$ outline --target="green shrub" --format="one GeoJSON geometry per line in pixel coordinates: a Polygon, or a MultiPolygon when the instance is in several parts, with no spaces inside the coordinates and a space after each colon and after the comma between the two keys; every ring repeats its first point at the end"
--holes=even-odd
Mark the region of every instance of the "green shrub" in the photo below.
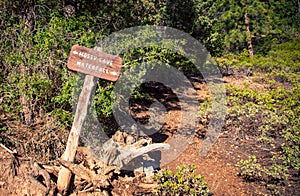
{"type": "Polygon", "coordinates": [[[268,166],[260,166],[262,165],[257,162],[256,156],[253,155],[248,157],[248,160],[241,160],[235,165],[240,168],[240,170],[239,174],[244,178],[247,180],[252,181],[261,181],[265,180],[268,182],[272,182],[274,181],[287,179],[288,175],[287,173],[287,169],[288,168],[283,165],[274,163],[272,165],[268,166]]]}
{"type": "MultiPolygon", "coordinates": [[[[41,9],[34,12],[41,14],[36,17],[35,28],[33,32],[24,29],[24,21],[9,21],[12,22],[0,30],[5,39],[0,40],[1,61],[4,65],[1,69],[1,83],[4,86],[0,88],[0,93],[3,100],[1,107],[5,112],[9,112],[11,116],[22,118],[22,112],[24,102],[20,102],[20,98],[26,97],[26,103],[34,120],[37,118],[43,118],[43,114],[47,113],[54,114],[60,121],[64,121],[71,116],[74,79],[74,74],[67,69],[67,63],[70,49],[72,45],[78,44],[90,47],[95,44],[96,40],[100,37],[100,32],[94,33],[90,29],[93,25],[94,19],[89,15],[66,19],[58,10],[41,9]]],[[[5,20],[6,16],[0,15],[5,20]]],[[[42,8],[37,5],[37,9],[42,8]]],[[[67,124],[70,122],[63,122],[62,123],[67,124]]]]}
{"type": "Polygon", "coordinates": [[[177,171],[176,172],[172,172],[172,171],[168,169],[162,172],[155,175],[154,178],[158,182],[159,186],[158,190],[156,191],[156,195],[204,195],[211,195],[208,188],[204,177],[198,174],[195,174],[196,167],[194,165],[192,166],[186,166],[182,165],[177,167],[177,171]]]}
{"type": "Polygon", "coordinates": [[[262,179],[263,171],[264,171],[261,165],[257,163],[257,161],[256,156],[251,156],[247,157],[250,159],[246,160],[242,160],[237,163],[236,166],[240,168],[240,170],[239,174],[245,178],[245,179],[250,180],[260,180],[262,179]]]}
{"type": "Polygon", "coordinates": [[[286,140],[286,142],[281,145],[281,146],[283,153],[281,156],[282,161],[283,159],[284,164],[293,168],[296,170],[299,170],[300,168],[300,147],[299,149],[300,143],[300,138],[299,123],[298,121],[298,125],[295,125],[283,130],[283,136],[286,140]]]}

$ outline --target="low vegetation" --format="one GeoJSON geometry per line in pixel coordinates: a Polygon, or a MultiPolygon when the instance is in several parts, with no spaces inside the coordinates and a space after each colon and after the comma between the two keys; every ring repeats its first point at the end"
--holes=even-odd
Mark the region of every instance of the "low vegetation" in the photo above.
{"type": "Polygon", "coordinates": [[[168,169],[155,175],[154,180],[158,182],[159,187],[157,191],[156,190],[154,194],[163,196],[168,195],[177,195],[202,196],[206,196],[211,195],[208,188],[204,177],[200,175],[195,173],[196,169],[196,165],[189,166],[181,165],[177,167],[177,171],[175,172],[172,171],[168,169]]]}
{"type": "MultiPolygon", "coordinates": [[[[289,179],[293,179],[299,175],[300,157],[300,132],[299,127],[300,123],[299,118],[300,113],[299,94],[299,89],[300,49],[299,38],[292,41],[284,44],[276,45],[267,55],[257,57],[253,59],[241,56],[232,56],[220,59],[223,65],[226,64],[230,67],[237,70],[238,68],[250,69],[253,73],[252,81],[246,82],[239,87],[231,85],[227,85],[228,113],[225,128],[235,134],[242,139],[253,137],[257,140],[257,143],[265,144],[273,155],[270,158],[262,157],[259,161],[254,153],[246,160],[240,160],[236,165],[240,170],[240,175],[247,180],[252,181],[257,181],[264,184],[277,193],[283,193],[284,186],[280,187],[280,185],[289,186],[289,179]],[[255,83],[256,86],[250,85],[255,83]]],[[[241,77],[239,74],[235,77],[241,77]]]]}

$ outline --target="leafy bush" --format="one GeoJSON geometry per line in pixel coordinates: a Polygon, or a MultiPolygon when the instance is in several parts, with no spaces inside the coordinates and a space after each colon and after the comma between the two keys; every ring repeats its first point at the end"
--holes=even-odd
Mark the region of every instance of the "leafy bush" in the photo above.
{"type": "Polygon", "coordinates": [[[248,180],[253,180],[262,179],[262,175],[264,170],[263,169],[261,165],[257,163],[257,161],[256,156],[249,156],[249,159],[247,160],[242,160],[237,163],[236,166],[240,168],[240,172],[239,174],[248,180]]]}
{"type": "Polygon", "coordinates": [[[177,171],[176,172],[172,172],[172,171],[168,169],[162,172],[155,175],[154,178],[158,182],[159,186],[159,188],[156,192],[157,195],[207,195],[211,195],[208,188],[204,177],[198,174],[195,174],[196,167],[194,165],[192,166],[186,166],[182,165],[177,167],[177,171]]]}
{"type": "Polygon", "coordinates": [[[253,156],[249,156],[248,160],[242,160],[237,163],[236,166],[240,168],[240,170],[239,174],[247,180],[253,181],[257,180],[261,181],[262,180],[266,180],[270,182],[278,180],[282,180],[287,179],[288,175],[287,174],[287,169],[288,168],[283,165],[274,163],[272,165],[268,166],[260,166],[262,165],[257,162],[256,156],[252,155],[253,156]],[[268,179],[263,179],[266,178],[268,179]]]}
{"type": "MultiPolygon", "coordinates": [[[[76,17],[65,18],[56,10],[43,9],[37,6],[35,12],[38,16],[35,21],[35,28],[32,32],[25,28],[25,24],[23,20],[12,22],[0,31],[6,38],[0,40],[1,61],[4,65],[4,68],[1,67],[1,82],[5,86],[0,88],[1,97],[3,94],[3,108],[5,112],[10,112],[10,115],[22,117],[24,101],[20,101],[24,96],[26,99],[26,103],[33,119],[33,121],[37,118],[44,118],[43,114],[48,113],[54,114],[63,123],[70,123],[65,119],[70,119],[72,102],[74,74],[67,70],[66,63],[71,46],[77,44],[88,46],[94,45],[96,39],[100,36],[100,32],[96,33],[89,30],[93,23],[93,18],[88,15],[76,17]],[[42,18],[45,13],[46,17],[42,18]]],[[[4,22],[6,19],[7,15],[1,15],[4,22]]]]}
{"type": "Polygon", "coordinates": [[[300,138],[299,123],[298,121],[298,125],[295,125],[283,130],[283,136],[286,140],[286,142],[281,145],[281,146],[283,153],[280,158],[281,159],[283,160],[284,164],[295,169],[295,170],[299,170],[300,168],[300,147],[299,149],[300,143],[300,138]]]}

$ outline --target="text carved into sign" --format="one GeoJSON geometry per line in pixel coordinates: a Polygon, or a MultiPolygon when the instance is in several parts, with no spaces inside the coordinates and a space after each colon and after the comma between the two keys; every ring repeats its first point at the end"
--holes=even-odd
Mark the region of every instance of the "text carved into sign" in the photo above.
{"type": "Polygon", "coordinates": [[[70,55],[68,62],[68,67],[69,69],[77,71],[94,76],[112,81],[116,81],[117,80],[120,73],[120,70],[122,66],[122,59],[119,57],[104,53],[96,50],[76,45],[74,46],[73,46],[71,50],[70,55]]]}

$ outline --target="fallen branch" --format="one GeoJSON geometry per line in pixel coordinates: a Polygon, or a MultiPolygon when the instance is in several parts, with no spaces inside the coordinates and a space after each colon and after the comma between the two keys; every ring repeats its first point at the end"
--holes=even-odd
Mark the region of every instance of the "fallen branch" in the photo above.
{"type": "Polygon", "coordinates": [[[109,181],[108,181],[111,176],[106,174],[107,173],[99,173],[97,174],[93,171],[89,170],[82,165],[77,165],[67,161],[63,160],[59,160],[62,166],[69,169],[75,175],[89,183],[91,183],[96,187],[107,187],[110,185],[109,181]]]}
{"type": "Polygon", "coordinates": [[[17,153],[18,152],[14,149],[13,151],[11,150],[3,144],[1,143],[0,142],[0,146],[3,148],[9,153],[13,155],[16,155],[17,153]]]}
{"type": "Polygon", "coordinates": [[[153,190],[157,188],[159,186],[156,184],[152,184],[140,183],[142,184],[138,184],[137,186],[142,189],[151,190],[153,190]]]}
{"type": "Polygon", "coordinates": [[[60,168],[59,166],[54,166],[46,165],[42,165],[45,170],[49,173],[54,174],[52,175],[58,176],[58,175],[60,168]]]}

